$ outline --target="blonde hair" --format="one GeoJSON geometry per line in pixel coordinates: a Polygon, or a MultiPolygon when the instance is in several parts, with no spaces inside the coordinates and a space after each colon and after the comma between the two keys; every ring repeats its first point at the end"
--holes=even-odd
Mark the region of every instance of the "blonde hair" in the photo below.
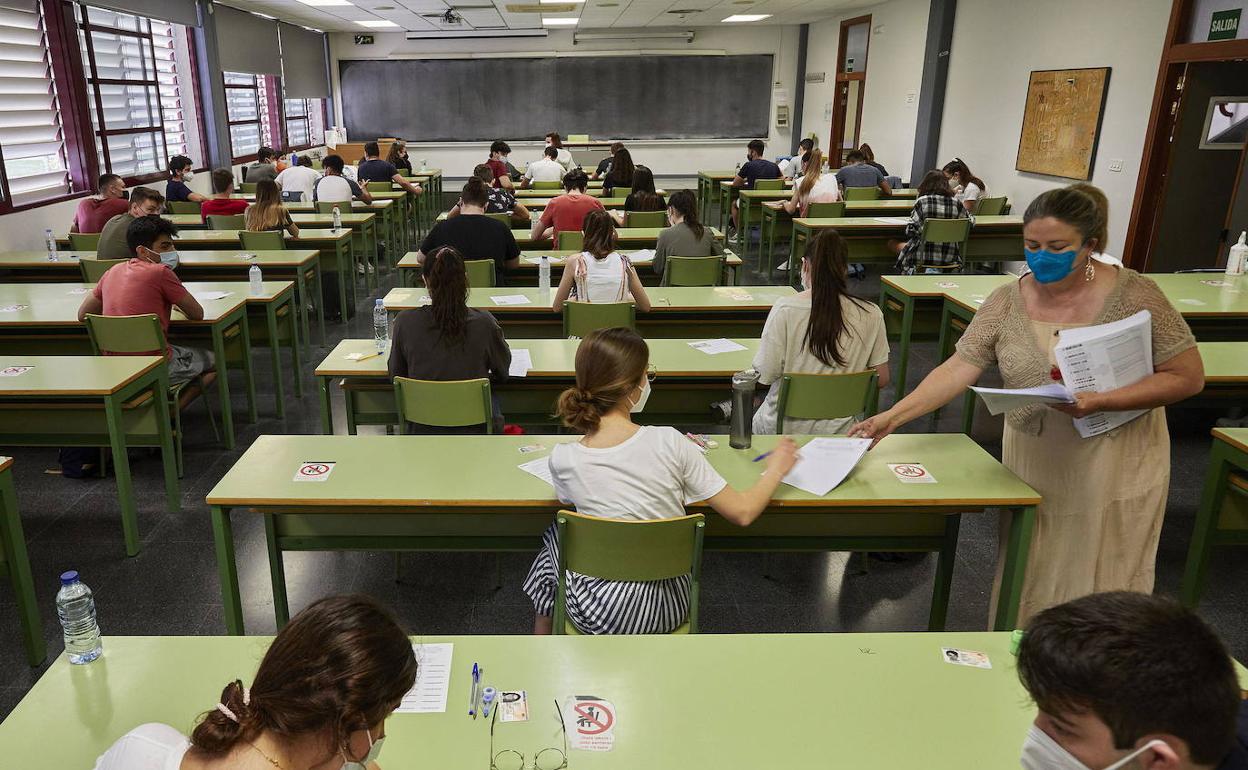
{"type": "Polygon", "coordinates": [[[244,213],[245,228],[249,231],[266,231],[285,226],[287,214],[280,196],[280,189],[275,182],[267,180],[257,183],[255,202],[248,206],[244,213]]]}
{"type": "Polygon", "coordinates": [[[823,173],[823,155],[821,150],[815,148],[810,151],[805,169],[805,173],[797,191],[799,200],[805,200],[823,173]]]}
{"type": "Polygon", "coordinates": [[[648,366],[648,346],[643,338],[632,329],[618,327],[596,330],[588,334],[579,345],[575,358],[576,385],[563,391],[557,402],[556,416],[560,417],[564,425],[582,433],[592,433],[598,429],[601,418],[611,411],[637,387],[648,366]]]}
{"type": "Polygon", "coordinates": [[[1107,246],[1108,235],[1109,200],[1101,189],[1087,182],[1080,182],[1069,185],[1067,189],[1079,191],[1091,198],[1095,203],[1100,215],[1100,226],[1089,237],[1097,239],[1095,251],[1103,252],[1107,246]]]}

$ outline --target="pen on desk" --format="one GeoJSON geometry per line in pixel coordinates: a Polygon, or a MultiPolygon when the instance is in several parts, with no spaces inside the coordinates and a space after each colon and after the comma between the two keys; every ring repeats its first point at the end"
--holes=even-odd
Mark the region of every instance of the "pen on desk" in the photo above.
{"type": "Polygon", "coordinates": [[[769,450],[769,451],[763,453],[755,457],[752,462],[758,462],[768,457],[773,452],[769,450]]]}
{"type": "Polygon", "coordinates": [[[478,665],[474,663],[471,680],[469,706],[468,707],[468,715],[475,717],[475,708],[477,697],[477,689],[479,678],[479,670],[478,665]]]}

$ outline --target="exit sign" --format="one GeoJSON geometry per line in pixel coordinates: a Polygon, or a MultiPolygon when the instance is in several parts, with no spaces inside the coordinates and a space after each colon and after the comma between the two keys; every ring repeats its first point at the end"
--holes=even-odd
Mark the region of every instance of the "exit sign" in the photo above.
{"type": "Polygon", "coordinates": [[[1241,9],[1233,9],[1231,10],[1218,11],[1213,13],[1208,37],[1209,41],[1237,39],[1241,14],[1241,9]]]}
{"type": "Polygon", "coordinates": [[[356,34],[354,38],[355,45],[370,45],[374,44],[374,36],[370,34],[356,34]]]}

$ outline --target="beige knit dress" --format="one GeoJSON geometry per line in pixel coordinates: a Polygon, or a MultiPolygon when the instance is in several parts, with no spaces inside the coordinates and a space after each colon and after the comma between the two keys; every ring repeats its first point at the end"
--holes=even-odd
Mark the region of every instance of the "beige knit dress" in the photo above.
{"type": "MultiPolygon", "coordinates": [[[[1008,413],[1003,438],[1003,463],[1042,495],[1032,536],[1019,611],[1018,626],[1041,610],[1090,593],[1114,590],[1152,592],[1156,551],[1164,517],[1170,474],[1170,449],[1164,409],[1157,408],[1117,429],[1092,438],[1080,438],[1069,416],[1045,406],[1031,406],[1008,413]]],[[[1028,318],[1017,281],[998,289],[986,300],[957,345],[957,354],[978,368],[997,363],[1007,388],[1033,387],[1051,382],[1057,331],[1082,325],[1039,322],[1028,318]]],[[[1150,279],[1124,267],[1095,324],[1118,321],[1146,308],[1151,314],[1154,367],[1195,346],[1195,339],[1182,317],[1150,279]]],[[[1004,545],[1000,546],[990,617],[995,615],[1004,545]]]]}

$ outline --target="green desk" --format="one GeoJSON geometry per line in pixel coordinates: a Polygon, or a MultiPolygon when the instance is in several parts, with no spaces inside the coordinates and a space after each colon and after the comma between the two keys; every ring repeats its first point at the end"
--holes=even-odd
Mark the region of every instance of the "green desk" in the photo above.
{"type": "MultiPolygon", "coordinates": [[[[242,634],[243,625],[231,521],[232,509],[247,509],[264,515],[277,621],[280,626],[288,616],[282,553],[291,550],[534,550],[559,506],[550,485],[516,467],[542,455],[517,451],[526,444],[577,440],[571,436],[268,436],[260,436],[208,494],[228,633],[242,634]],[[336,463],[328,480],[318,483],[295,482],[293,477],[304,462],[336,463]]],[[[1013,630],[1038,495],[964,434],[890,435],[871,451],[842,485],[822,498],[783,485],[765,514],[748,529],[730,525],[701,503],[689,510],[709,514],[705,547],[728,550],[903,550],[940,552],[928,629],[937,630],[944,626],[961,513],[998,508],[1011,510],[1001,595],[993,627],[1013,630]],[[938,484],[901,483],[885,464],[923,462],[938,484]]],[[[755,436],[752,449],[731,450],[727,436],[716,436],[719,446],[706,455],[716,470],[738,489],[751,486],[760,471],[752,459],[779,441],[778,436],[755,436]]]]}
{"type": "MultiPolygon", "coordinates": [[[[180,229],[201,229],[206,226],[204,218],[198,214],[161,214],[161,217],[172,222],[180,229]]],[[[56,238],[58,251],[71,251],[68,230],[64,233],[57,233],[56,238]]]]}
{"type": "MultiPolygon", "coordinates": [[[[914,205],[913,199],[894,197],[870,201],[846,201],[845,217],[872,217],[908,219],[914,205]]],[[[761,211],[761,230],[760,241],[768,260],[768,264],[772,263],[777,234],[782,224],[791,231],[792,215],[781,208],[764,204],[761,211]]],[[[742,197],[742,207],[746,206],[746,197],[742,197]]]]}
{"type": "MultiPolygon", "coordinates": [[[[625,228],[616,227],[618,248],[622,250],[627,249],[655,248],[658,236],[665,228],[625,228]]],[[[532,228],[513,229],[511,233],[522,250],[547,250],[553,248],[552,238],[533,239],[532,234],[532,228]]],[[[723,243],[723,233],[720,229],[710,228],[711,232],[716,239],[723,243]]]]}
{"type": "MultiPolygon", "coordinates": [[[[637,314],[637,330],[648,338],[666,338],[703,339],[717,337],[760,338],[765,319],[776,299],[795,293],[789,286],[746,286],[742,287],[650,287],[646,291],[652,305],[651,311],[637,314]]],[[[552,311],[554,289],[544,295],[539,289],[520,287],[470,289],[469,306],[488,310],[497,318],[509,338],[555,339],[564,336],[562,314],[552,311]],[[529,300],[528,304],[497,305],[491,297],[521,295],[529,300]]],[[[425,289],[394,288],[384,297],[384,305],[391,313],[412,308],[428,302],[425,289]]]]}
{"type": "MultiPolygon", "coordinates": [[[[690,340],[658,339],[649,341],[650,363],[659,371],[646,410],[638,416],[647,424],[706,424],[710,404],[729,397],[732,374],[751,367],[759,344],[759,339],[736,339],[745,350],[710,355],[689,347],[690,340]]],[[[332,434],[331,387],[336,380],[343,386],[348,434],[355,434],[357,424],[397,425],[392,382],[387,369],[389,352],[363,360],[349,360],[346,355],[376,351],[373,339],[349,339],[341,341],[314,370],[320,391],[322,433],[332,434]]],[[[574,361],[579,339],[535,339],[511,341],[512,348],[528,350],[534,366],[525,377],[513,377],[492,384],[492,392],[499,397],[502,412],[510,423],[559,425],[552,416],[558,395],[575,382],[574,361]]]]}
{"type": "MultiPolygon", "coordinates": [[[[558,286],[561,271],[567,257],[581,252],[571,250],[529,250],[521,252],[520,268],[506,273],[507,286],[537,287],[539,280],[540,259],[544,255],[550,257],[552,269],[552,289],[558,286]]],[[[417,260],[416,252],[409,252],[398,263],[400,279],[399,286],[420,286],[421,266],[417,260]]],[[[653,272],[653,258],[630,259],[645,286],[656,286],[660,284],[662,276],[653,272]]],[[[743,263],[740,257],[730,251],[725,251],[723,278],[724,285],[731,286],[737,284],[737,274],[743,263]]]]}
{"type": "MultiPolygon", "coordinates": [[[[340,212],[341,220],[343,227],[352,231],[352,240],[358,246],[355,250],[363,264],[367,265],[372,270],[366,270],[366,285],[374,289],[376,285],[379,249],[378,249],[377,216],[373,212],[340,212]]],[[[332,232],[333,224],[332,214],[292,212],[291,217],[293,222],[300,227],[301,235],[304,228],[316,230],[327,230],[332,232]]]]}
{"type": "Polygon", "coordinates": [[[1196,607],[1206,586],[1208,565],[1213,547],[1227,545],[1248,545],[1248,428],[1215,428],[1212,432],[1214,440],[1210,457],[1210,463],[1189,549],[1180,593],[1181,599],[1187,607],[1196,607]]]}
{"type": "MultiPolygon", "coordinates": [[[[441,206],[443,176],[441,169],[426,169],[422,171],[414,171],[402,177],[408,182],[421,185],[423,192],[413,203],[417,214],[417,223],[420,233],[424,232],[431,226],[432,220],[441,206]]],[[[392,189],[402,189],[395,185],[392,189]]]]}
{"type": "MultiPolygon", "coordinates": [[[[91,348],[85,325],[77,319],[77,311],[90,284],[0,284],[0,306],[27,305],[22,310],[0,313],[0,354],[90,354],[91,348]]],[[[211,301],[200,300],[206,315],[202,321],[190,321],[175,308],[171,317],[170,338],[175,342],[207,333],[210,338],[218,372],[217,383],[223,419],[225,446],[232,449],[234,444],[233,414],[230,406],[227,353],[233,351],[243,371],[247,395],[249,420],[254,423],[257,419],[254,381],[251,370],[250,337],[247,308],[248,300],[246,283],[186,283],[193,294],[208,291],[229,291],[231,296],[211,301]]],[[[292,290],[284,297],[288,303],[293,294],[292,290]]]]}
{"type": "MultiPolygon", "coordinates": [[[[760,258],[763,253],[767,221],[766,216],[768,211],[775,211],[765,203],[790,200],[793,193],[792,188],[777,190],[739,190],[734,193],[740,205],[738,236],[744,256],[749,256],[749,232],[755,224],[759,224],[759,246],[760,258]]],[[[723,212],[721,212],[720,222],[721,228],[725,226],[723,212]]],[[[734,194],[726,190],[726,195],[734,194]]],[[[729,189],[731,184],[725,183],[729,189]]]]}
{"type": "Polygon", "coordinates": [[[1150,273],[1146,276],[1155,281],[1169,300],[1181,313],[1199,340],[1243,341],[1248,340],[1248,276],[1229,277],[1216,273],[1150,273]]]}
{"type": "Polygon", "coordinates": [[[0,352],[0,369],[21,366],[34,367],[20,375],[0,377],[0,421],[0,444],[10,446],[78,446],[111,448],[127,556],[135,556],[140,550],[136,505],[127,452],[129,446],[160,447],[169,511],[180,511],[180,497],[169,410],[167,369],[161,356],[51,356],[0,352]]]}
{"type": "Polygon", "coordinates": [[[13,590],[28,661],[33,667],[42,664],[46,657],[46,646],[26,546],[11,470],[13,458],[0,456],[0,559],[13,590]]]}
{"type": "Polygon", "coordinates": [[[80,281],[83,276],[77,262],[82,258],[95,259],[96,251],[59,251],[56,261],[49,259],[46,250],[0,251],[0,275],[5,283],[29,281],[41,282],[56,281],[80,281]]]}
{"type": "MultiPolygon", "coordinates": [[[[532,197],[530,196],[518,197],[518,202],[524,205],[525,208],[531,211],[540,211],[546,207],[555,196],[532,197]]],[[[598,201],[605,209],[623,209],[626,197],[598,197],[598,201]]],[[[548,193],[553,191],[547,191],[543,190],[538,192],[548,193]]]]}
{"type": "MultiPolygon", "coordinates": [[[[367,203],[357,200],[351,202],[351,213],[373,213],[379,216],[381,232],[387,235],[388,240],[397,238],[406,241],[405,218],[398,213],[407,206],[402,200],[407,194],[405,190],[395,192],[372,192],[373,202],[367,203]]],[[[283,206],[292,214],[319,213],[315,202],[309,201],[284,202],[283,206]]],[[[233,194],[231,198],[251,201],[255,200],[255,193],[233,194]]]]}
{"type": "Polygon", "coordinates": [[[702,222],[709,222],[712,202],[718,204],[719,184],[723,182],[731,182],[737,175],[737,170],[706,170],[698,172],[697,181],[697,192],[700,209],[700,218],[702,222]]]}
{"type": "MultiPolygon", "coordinates": [[[[567,765],[575,770],[634,768],[799,769],[835,767],[953,770],[1014,767],[1035,711],[1017,678],[1008,633],[947,633],[713,634],[697,636],[538,637],[528,636],[413,636],[416,643],[452,642],[454,647],[447,712],[389,716],[380,764],[387,769],[483,770],[489,765],[490,723],[462,713],[473,661],[482,663],[494,684],[528,691],[530,721],[495,725],[495,751],[512,747],[532,762],[535,749],[561,745],[562,733],[552,701],[566,710],[566,697],[589,693],[611,700],[619,713],[611,752],[570,751],[567,765]],[[991,671],[951,665],[942,661],[941,646],[973,649],[989,655],[991,671]],[[690,715],[714,715],[690,730],[690,715]]],[[[114,741],[141,723],[162,722],[188,734],[199,716],[216,704],[225,683],[237,679],[250,683],[272,637],[104,637],[104,656],[88,666],[73,666],[61,655],[0,727],[0,750],[14,768],[91,768],[114,741]]]]}
{"type": "MultiPolygon", "coordinates": [[[[564,189],[537,189],[531,188],[521,189],[517,187],[511,191],[515,197],[527,206],[527,198],[539,199],[556,197],[565,193],[564,189]]],[[[604,188],[600,184],[597,186],[592,186],[586,189],[583,194],[599,198],[606,198],[604,188]]]]}

